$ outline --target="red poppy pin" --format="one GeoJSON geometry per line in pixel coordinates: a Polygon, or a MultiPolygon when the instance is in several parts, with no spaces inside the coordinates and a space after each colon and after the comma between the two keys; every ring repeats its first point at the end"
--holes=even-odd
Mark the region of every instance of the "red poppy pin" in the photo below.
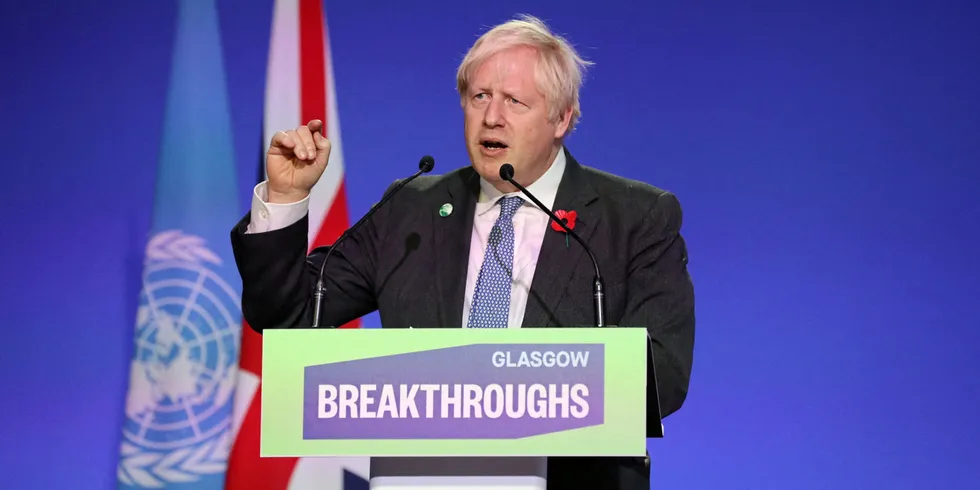
{"type": "MultiPolygon", "coordinates": [[[[557,210],[554,214],[558,218],[570,229],[574,230],[577,215],[576,211],[557,210]]],[[[559,232],[565,233],[566,237],[566,248],[569,248],[569,241],[568,234],[562,226],[557,222],[552,219],[551,224],[552,229],[559,232]]]]}

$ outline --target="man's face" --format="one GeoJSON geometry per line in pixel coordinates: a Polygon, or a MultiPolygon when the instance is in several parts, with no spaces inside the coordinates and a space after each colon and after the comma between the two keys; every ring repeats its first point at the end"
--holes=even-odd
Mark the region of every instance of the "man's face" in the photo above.
{"type": "Polygon", "coordinates": [[[569,111],[558,121],[549,121],[547,102],[535,81],[536,51],[527,47],[515,47],[498,53],[484,61],[474,72],[463,101],[467,149],[474,169],[485,179],[504,192],[513,191],[513,187],[499,177],[499,167],[508,162],[514,167],[516,180],[523,185],[529,185],[546,171],[554,159],[556,148],[556,138],[560,138],[568,127],[569,111]]]}

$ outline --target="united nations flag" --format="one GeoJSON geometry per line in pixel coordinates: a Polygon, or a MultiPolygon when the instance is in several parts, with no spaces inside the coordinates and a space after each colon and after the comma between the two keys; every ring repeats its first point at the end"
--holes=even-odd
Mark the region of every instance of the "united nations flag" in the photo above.
{"type": "MultiPolygon", "coordinates": [[[[226,231],[239,215],[229,115],[217,14],[213,0],[180,0],[178,19],[159,163],[151,234],[148,238],[134,336],[134,345],[118,469],[119,489],[156,488],[196,490],[221,490],[232,438],[232,403],[237,371],[241,328],[240,283],[226,231]]],[[[143,155],[132,155],[134,165],[140,163],[143,155]]]]}

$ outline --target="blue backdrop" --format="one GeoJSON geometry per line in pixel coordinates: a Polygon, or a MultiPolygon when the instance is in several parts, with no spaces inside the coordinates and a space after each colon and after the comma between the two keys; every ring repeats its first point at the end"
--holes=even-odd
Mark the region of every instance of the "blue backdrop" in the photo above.
{"type": "MultiPolygon", "coordinates": [[[[651,442],[655,488],[850,489],[885,488],[966,488],[976,484],[980,434],[980,330],[977,185],[980,181],[980,3],[973,1],[555,2],[513,0],[493,2],[327,2],[352,215],[361,216],[393,179],[412,173],[421,154],[435,155],[438,173],[467,163],[454,76],[456,64],[480,31],[521,11],[538,15],[566,35],[595,63],[583,90],[584,119],[568,145],[581,162],[670,189],[681,198],[698,301],[697,345],[691,391],[685,407],[666,421],[666,439],[651,442]]],[[[3,187],[0,196],[3,323],[0,469],[6,489],[110,489],[114,484],[143,249],[149,230],[176,14],[172,1],[61,2],[33,0],[7,10],[0,21],[2,35],[3,187]]],[[[219,1],[242,213],[257,174],[271,1],[219,1]]]]}

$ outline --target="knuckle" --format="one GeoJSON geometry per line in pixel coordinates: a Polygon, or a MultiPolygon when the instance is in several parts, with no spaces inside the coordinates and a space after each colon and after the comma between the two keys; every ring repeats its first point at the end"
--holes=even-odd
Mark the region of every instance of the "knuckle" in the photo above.
{"type": "Polygon", "coordinates": [[[276,145],[280,145],[286,142],[289,138],[288,134],[284,131],[280,130],[273,134],[271,140],[272,144],[276,145]]]}

